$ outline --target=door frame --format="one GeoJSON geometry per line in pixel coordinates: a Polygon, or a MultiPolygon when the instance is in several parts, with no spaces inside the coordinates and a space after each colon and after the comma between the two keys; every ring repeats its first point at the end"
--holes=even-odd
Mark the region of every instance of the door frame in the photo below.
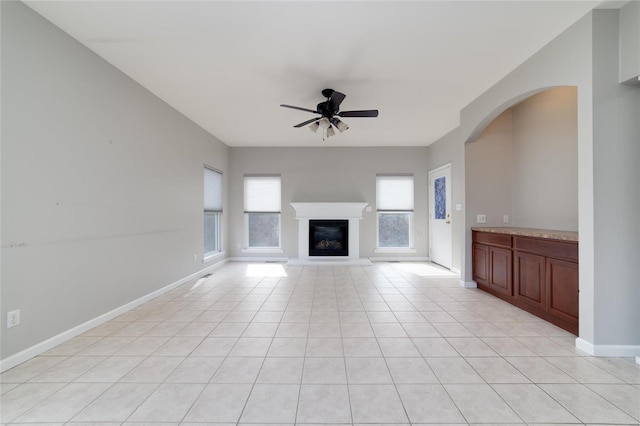
{"type": "Polygon", "coordinates": [[[450,216],[449,217],[452,222],[452,226],[450,228],[451,266],[439,265],[452,270],[453,264],[453,207],[451,178],[452,174],[451,169],[452,169],[451,162],[447,163],[428,171],[428,212],[429,234],[429,248],[428,246],[430,260],[433,261],[432,257],[433,239],[434,232],[433,231],[434,224],[432,199],[434,199],[432,184],[432,175],[446,169],[449,169],[449,191],[447,191],[447,196],[449,203],[450,216]]]}

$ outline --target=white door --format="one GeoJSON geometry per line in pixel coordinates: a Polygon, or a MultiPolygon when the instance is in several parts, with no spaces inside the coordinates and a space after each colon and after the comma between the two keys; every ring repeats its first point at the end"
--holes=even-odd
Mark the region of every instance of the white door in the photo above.
{"type": "Polygon", "coordinates": [[[451,165],[447,164],[429,172],[429,192],[430,254],[431,261],[447,268],[451,268],[452,264],[452,239],[451,194],[451,165]]]}

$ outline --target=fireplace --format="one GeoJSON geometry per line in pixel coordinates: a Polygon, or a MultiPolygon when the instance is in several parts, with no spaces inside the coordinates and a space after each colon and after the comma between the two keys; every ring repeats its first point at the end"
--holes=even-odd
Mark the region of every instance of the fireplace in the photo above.
{"type": "MultiPolygon", "coordinates": [[[[289,259],[288,265],[372,265],[368,259],[360,258],[359,252],[360,240],[359,224],[363,217],[363,211],[367,206],[367,202],[292,202],[291,206],[295,211],[298,222],[298,258],[289,259]],[[343,233],[341,242],[343,253],[322,251],[318,254],[311,254],[311,242],[314,238],[315,232],[310,232],[311,221],[330,222],[331,226],[335,226],[335,222],[346,223],[346,228],[341,228],[343,233]]],[[[330,241],[328,245],[335,245],[331,242],[336,238],[323,238],[330,241]]],[[[313,244],[314,248],[319,241],[313,244]]]]}
{"type": "Polygon", "coordinates": [[[348,238],[349,220],[309,220],[309,256],[348,256],[348,238]]]}

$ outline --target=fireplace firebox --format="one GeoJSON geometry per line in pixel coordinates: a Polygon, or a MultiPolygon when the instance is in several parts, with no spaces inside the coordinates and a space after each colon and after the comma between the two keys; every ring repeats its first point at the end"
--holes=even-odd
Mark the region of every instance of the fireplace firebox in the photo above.
{"type": "Polygon", "coordinates": [[[309,256],[348,256],[348,238],[349,220],[309,220],[309,256]]]}

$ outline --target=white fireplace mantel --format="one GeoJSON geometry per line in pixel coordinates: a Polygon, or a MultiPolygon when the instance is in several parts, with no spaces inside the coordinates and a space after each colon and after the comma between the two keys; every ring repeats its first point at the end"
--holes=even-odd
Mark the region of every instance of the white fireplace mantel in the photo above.
{"type": "Polygon", "coordinates": [[[293,202],[289,204],[294,208],[296,214],[296,218],[299,222],[298,247],[299,257],[290,261],[291,264],[344,264],[355,265],[370,264],[369,259],[360,259],[359,254],[359,222],[363,217],[363,210],[367,207],[368,203],[364,202],[293,202]],[[309,256],[309,220],[322,220],[325,219],[339,219],[348,220],[349,226],[348,234],[349,242],[349,251],[348,256],[309,256]]]}
{"type": "Polygon", "coordinates": [[[291,205],[296,212],[296,219],[362,219],[364,208],[369,204],[365,202],[292,202],[291,205]]]}

